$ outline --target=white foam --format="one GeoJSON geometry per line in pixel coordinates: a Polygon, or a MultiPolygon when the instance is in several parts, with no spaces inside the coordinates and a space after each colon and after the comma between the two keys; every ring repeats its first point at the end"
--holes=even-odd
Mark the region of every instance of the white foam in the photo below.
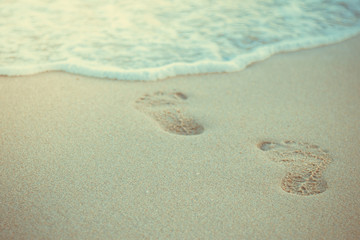
{"type": "Polygon", "coordinates": [[[74,0],[70,1],[52,0],[20,0],[0,3],[0,74],[13,76],[32,74],[52,70],[59,70],[91,76],[127,80],[154,80],[177,75],[216,72],[231,72],[241,70],[253,62],[260,61],[278,52],[290,51],[338,42],[360,33],[360,1],[313,0],[273,1],[264,0],[248,1],[230,1],[214,2],[210,0],[190,1],[179,0],[169,1],[127,1],[74,0]]]}

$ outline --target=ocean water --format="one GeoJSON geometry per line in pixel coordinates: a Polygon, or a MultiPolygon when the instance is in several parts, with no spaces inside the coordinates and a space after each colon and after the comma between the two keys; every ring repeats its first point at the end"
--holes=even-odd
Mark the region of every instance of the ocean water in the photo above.
{"type": "Polygon", "coordinates": [[[338,42],[360,33],[360,0],[225,0],[221,1],[207,0],[70,0],[1,0],[0,5],[0,75],[21,75],[32,74],[50,70],[59,70],[91,76],[112,78],[126,80],[154,80],[177,75],[216,72],[229,72],[242,70],[252,62],[263,60],[280,51],[289,51],[338,42]]]}

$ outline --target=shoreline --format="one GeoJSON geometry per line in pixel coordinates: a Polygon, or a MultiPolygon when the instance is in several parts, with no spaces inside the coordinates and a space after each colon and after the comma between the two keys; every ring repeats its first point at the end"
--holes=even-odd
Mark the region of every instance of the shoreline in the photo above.
{"type": "Polygon", "coordinates": [[[360,35],[343,42],[316,48],[274,55],[266,60],[251,65],[239,72],[182,76],[156,81],[123,81],[94,78],[60,72],[52,72],[20,77],[0,77],[0,165],[0,202],[0,238],[105,239],[191,238],[210,239],[287,239],[354,239],[360,236],[360,166],[359,161],[360,109],[360,68],[360,35]],[[305,166],[294,151],[302,151],[309,160],[306,165],[316,164],[324,153],[329,160],[321,173],[320,191],[310,189],[311,194],[287,193],[282,185],[289,173],[294,174],[305,166]],[[280,155],[289,156],[286,163],[280,155]]]}
{"type": "Polygon", "coordinates": [[[267,45],[255,50],[268,53],[260,57],[258,56],[254,57],[254,52],[247,53],[243,56],[237,56],[231,61],[213,61],[205,60],[193,63],[177,62],[160,67],[128,70],[117,70],[109,66],[104,66],[89,68],[82,65],[70,65],[70,71],[64,70],[69,68],[68,63],[61,62],[45,65],[47,66],[41,65],[41,69],[49,68],[58,70],[52,70],[36,71],[32,70],[35,66],[15,67],[16,68],[10,67],[7,72],[25,72],[25,74],[1,74],[4,70],[0,68],[0,77],[25,77],[50,72],[65,72],[70,74],[93,78],[108,79],[122,81],[160,81],[177,77],[192,76],[211,74],[219,74],[234,73],[243,71],[250,66],[265,61],[270,58],[279,54],[283,54],[319,48],[341,43],[360,36],[360,33],[354,33],[351,31],[344,37],[338,37],[332,36],[324,37],[320,37],[315,40],[304,39],[302,44],[295,41],[291,41],[284,43],[278,43],[271,45],[267,45]],[[188,69],[184,72],[194,72],[185,74],[177,73],[172,73],[184,68],[184,67],[188,69]],[[223,69],[210,72],[207,70],[199,70],[210,68],[223,69]],[[250,63],[244,63],[244,58],[250,58],[252,59],[250,63]],[[325,42],[329,38],[334,40],[331,42],[325,42]],[[141,72],[142,77],[134,77],[141,72]],[[92,72],[92,74],[87,74],[83,72],[92,72]],[[125,77],[118,77],[119,74],[125,77]],[[107,72],[103,70],[107,68],[107,72]],[[320,44],[317,42],[323,42],[320,44]]]}

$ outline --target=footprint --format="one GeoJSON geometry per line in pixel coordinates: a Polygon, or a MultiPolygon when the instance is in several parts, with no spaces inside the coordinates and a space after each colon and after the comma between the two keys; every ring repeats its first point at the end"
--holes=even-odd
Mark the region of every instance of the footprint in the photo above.
{"type": "Polygon", "coordinates": [[[146,94],[142,97],[137,100],[135,106],[138,110],[144,112],[153,119],[159,124],[161,128],[168,132],[175,134],[182,135],[196,135],[201,134],[204,130],[203,126],[198,123],[191,117],[185,114],[181,106],[186,101],[187,97],[184,93],[178,92],[170,92],[168,93],[159,91],[152,94],[146,94]]]}
{"type": "Polygon", "coordinates": [[[286,141],[278,143],[265,141],[258,144],[258,147],[267,154],[270,159],[276,162],[283,163],[287,168],[287,172],[281,183],[281,188],[285,191],[289,193],[305,196],[317,194],[324,192],[327,188],[327,183],[322,176],[322,174],[326,167],[331,162],[331,158],[327,152],[316,145],[311,145],[311,144],[292,141],[286,141]]]}

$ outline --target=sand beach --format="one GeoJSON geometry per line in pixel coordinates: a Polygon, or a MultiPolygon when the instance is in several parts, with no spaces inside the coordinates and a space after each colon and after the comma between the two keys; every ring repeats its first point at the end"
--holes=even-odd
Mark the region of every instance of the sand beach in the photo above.
{"type": "Polygon", "coordinates": [[[360,64],[360,35],[338,44],[294,52],[278,54],[262,62],[253,64],[241,72],[182,76],[156,81],[123,81],[88,77],[61,72],[47,72],[30,76],[12,77],[0,76],[0,239],[360,239],[360,64]]]}

